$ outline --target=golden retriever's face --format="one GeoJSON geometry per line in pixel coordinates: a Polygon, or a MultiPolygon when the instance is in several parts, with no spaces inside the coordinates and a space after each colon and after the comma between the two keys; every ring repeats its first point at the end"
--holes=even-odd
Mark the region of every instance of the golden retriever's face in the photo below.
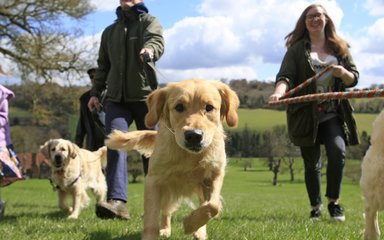
{"type": "Polygon", "coordinates": [[[239,101],[236,95],[229,87],[222,83],[214,81],[194,80],[186,80],[186,81],[170,84],[166,87],[156,91],[148,97],[149,112],[146,118],[146,124],[150,126],[153,122],[155,124],[160,119],[170,130],[174,132],[177,144],[182,148],[193,153],[200,153],[209,146],[214,138],[214,134],[222,134],[222,125],[221,120],[225,117],[229,126],[233,126],[237,124],[237,115],[236,111],[239,105],[239,101]]]}
{"type": "Polygon", "coordinates": [[[72,142],[62,139],[52,139],[48,141],[47,141],[40,149],[44,156],[51,161],[52,165],[55,169],[61,169],[67,166],[68,165],[71,158],[76,158],[75,147],[72,142]]]}

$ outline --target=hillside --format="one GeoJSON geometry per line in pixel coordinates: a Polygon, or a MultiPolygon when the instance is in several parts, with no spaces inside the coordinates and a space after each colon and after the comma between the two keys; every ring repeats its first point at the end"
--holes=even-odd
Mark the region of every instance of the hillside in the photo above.
{"type": "MultiPolygon", "coordinates": [[[[241,129],[246,127],[260,131],[271,128],[277,125],[286,125],[286,115],[285,111],[281,111],[268,109],[248,109],[242,108],[238,110],[239,118],[239,123],[237,129],[241,129]]],[[[356,119],[359,132],[366,131],[370,136],[372,123],[378,114],[366,113],[355,113],[354,115],[356,119]]],[[[76,127],[78,115],[71,115],[68,128],[71,129],[71,138],[73,138],[76,127]]],[[[17,117],[23,117],[28,116],[28,112],[15,108],[10,108],[10,116],[17,117]]],[[[131,129],[134,130],[136,126],[132,125],[131,129]]]]}

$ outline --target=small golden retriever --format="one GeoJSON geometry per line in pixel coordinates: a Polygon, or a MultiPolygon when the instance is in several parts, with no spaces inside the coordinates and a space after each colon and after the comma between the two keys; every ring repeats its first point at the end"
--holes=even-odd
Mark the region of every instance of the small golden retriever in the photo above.
{"type": "Polygon", "coordinates": [[[52,183],[58,192],[59,207],[63,210],[69,213],[68,219],[77,219],[81,209],[87,207],[90,200],[87,194],[87,189],[91,189],[96,197],[97,202],[105,201],[107,188],[105,177],[102,171],[102,167],[106,165],[106,152],[107,148],[105,146],[93,152],[80,148],[76,144],[64,139],[52,139],[47,141],[44,145],[40,147],[40,150],[46,159],[50,160],[52,168],[51,179],[52,183]],[[72,205],[71,207],[66,204],[67,197],[68,195],[72,197],[72,205]]]}
{"type": "Polygon", "coordinates": [[[147,103],[149,111],[146,117],[145,122],[148,127],[154,127],[159,121],[159,131],[136,131],[125,133],[116,130],[111,133],[106,141],[108,148],[124,150],[136,150],[150,157],[149,170],[145,180],[144,205],[144,228],[142,239],[147,240],[157,239],[161,236],[167,237],[171,236],[171,215],[178,207],[180,200],[197,196],[200,203],[199,207],[183,220],[185,234],[194,234],[195,239],[207,239],[206,226],[207,222],[221,211],[221,192],[226,166],[225,139],[222,122],[225,118],[228,126],[233,127],[237,125],[238,119],[237,111],[239,104],[239,100],[235,92],[222,82],[193,79],[169,84],[165,87],[155,91],[148,96],[147,103]],[[158,223],[160,214],[162,214],[160,228],[158,223]]]}
{"type": "Polygon", "coordinates": [[[380,238],[380,231],[378,221],[378,212],[384,209],[384,168],[384,131],[383,133],[384,125],[384,109],[378,116],[373,123],[371,138],[371,145],[366,153],[362,163],[362,173],[360,181],[360,185],[361,187],[365,205],[365,228],[364,239],[369,240],[375,240],[380,238]]]}

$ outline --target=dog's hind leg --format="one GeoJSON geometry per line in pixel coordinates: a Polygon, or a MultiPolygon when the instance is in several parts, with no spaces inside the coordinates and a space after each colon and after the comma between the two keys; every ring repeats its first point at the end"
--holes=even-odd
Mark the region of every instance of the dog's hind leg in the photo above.
{"type": "Polygon", "coordinates": [[[90,199],[86,191],[83,191],[81,195],[80,205],[80,209],[86,208],[89,204],[90,203],[90,199]]]}
{"type": "Polygon", "coordinates": [[[103,178],[99,180],[99,185],[98,183],[97,188],[92,188],[92,190],[96,198],[96,202],[98,203],[102,202],[106,200],[106,197],[107,187],[105,179],[104,180],[103,178]]]}
{"type": "Polygon", "coordinates": [[[160,236],[163,237],[169,238],[171,235],[171,214],[170,214],[166,213],[168,214],[163,214],[162,216],[160,230],[160,236]]]}
{"type": "Polygon", "coordinates": [[[142,236],[142,240],[158,240],[160,231],[159,227],[160,203],[160,187],[156,184],[156,180],[153,176],[147,175],[145,180],[144,197],[144,227],[142,236]]]}
{"type": "Polygon", "coordinates": [[[378,223],[378,213],[377,209],[371,206],[366,206],[365,209],[365,226],[364,239],[367,240],[378,240],[380,237],[380,231],[378,223]]]}
{"type": "Polygon", "coordinates": [[[179,203],[178,201],[174,199],[170,199],[164,196],[171,196],[171,194],[164,194],[164,192],[162,192],[162,197],[163,195],[162,202],[161,210],[162,212],[162,216],[160,230],[160,236],[169,238],[171,235],[171,218],[174,211],[179,207],[179,203]]]}

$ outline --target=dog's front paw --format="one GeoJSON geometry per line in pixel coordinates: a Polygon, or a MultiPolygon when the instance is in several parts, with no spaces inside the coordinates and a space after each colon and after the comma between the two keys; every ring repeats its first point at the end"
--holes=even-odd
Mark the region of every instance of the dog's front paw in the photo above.
{"type": "Polygon", "coordinates": [[[160,236],[163,237],[169,238],[171,235],[171,229],[169,228],[163,228],[165,229],[161,229],[160,232],[160,236]]]}
{"type": "Polygon", "coordinates": [[[190,234],[197,231],[197,230],[205,225],[212,218],[218,214],[219,210],[216,206],[215,208],[212,204],[208,204],[206,205],[201,207],[195,210],[188,216],[183,220],[184,230],[185,234],[190,234]]]}
{"type": "Polygon", "coordinates": [[[77,219],[78,218],[78,214],[72,214],[68,216],[68,219],[77,219]]]}

